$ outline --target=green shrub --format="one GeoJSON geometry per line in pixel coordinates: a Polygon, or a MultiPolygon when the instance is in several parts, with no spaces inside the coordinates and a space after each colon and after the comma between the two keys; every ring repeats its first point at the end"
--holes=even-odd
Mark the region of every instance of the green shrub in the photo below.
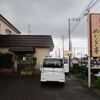
{"type": "Polygon", "coordinates": [[[74,64],[72,68],[71,67],[71,72],[77,75],[77,76],[81,78],[86,79],[88,75],[88,68],[84,66],[79,66],[79,64],[74,64]]]}
{"type": "Polygon", "coordinates": [[[32,71],[31,67],[27,66],[25,68],[20,71],[27,72],[31,72],[32,71]]]}
{"type": "Polygon", "coordinates": [[[12,64],[11,58],[12,56],[12,54],[8,53],[0,53],[0,68],[11,68],[12,64]]]}
{"type": "Polygon", "coordinates": [[[21,64],[18,64],[17,71],[19,72],[23,70],[26,66],[24,62],[25,61],[19,63],[21,64]]]}
{"type": "Polygon", "coordinates": [[[78,72],[79,64],[73,64],[72,72],[75,74],[79,73],[78,72]]]}
{"type": "Polygon", "coordinates": [[[32,59],[32,65],[36,66],[37,60],[36,56],[35,58],[34,56],[32,59]]]}
{"type": "Polygon", "coordinates": [[[93,87],[100,88],[100,77],[96,77],[93,82],[93,87]]]}

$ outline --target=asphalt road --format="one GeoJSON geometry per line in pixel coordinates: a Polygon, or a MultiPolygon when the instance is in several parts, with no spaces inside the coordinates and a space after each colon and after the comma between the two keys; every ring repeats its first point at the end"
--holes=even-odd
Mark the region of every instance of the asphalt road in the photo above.
{"type": "Polygon", "coordinates": [[[100,96],[99,96],[89,89],[83,84],[79,81],[75,79],[71,76],[70,75],[66,76],[66,82],[64,87],[61,87],[60,84],[54,83],[48,83],[46,84],[42,87],[41,87],[39,79],[39,76],[33,75],[35,76],[29,76],[31,77],[27,76],[0,76],[0,100],[100,100],[100,96]]]}

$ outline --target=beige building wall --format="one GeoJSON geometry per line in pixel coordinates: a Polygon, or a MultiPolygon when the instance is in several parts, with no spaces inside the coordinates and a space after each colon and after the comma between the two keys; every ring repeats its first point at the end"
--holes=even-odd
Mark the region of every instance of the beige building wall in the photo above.
{"type": "Polygon", "coordinates": [[[9,35],[7,34],[6,34],[5,30],[7,29],[11,31],[13,33],[10,35],[14,35],[18,34],[14,31],[6,24],[2,21],[0,19],[0,34],[3,35],[9,35]]]}
{"type": "Polygon", "coordinates": [[[3,53],[11,53],[9,50],[9,48],[0,48],[0,52],[3,53]]]}
{"type": "MultiPolygon", "coordinates": [[[[37,58],[37,64],[35,68],[39,70],[40,70],[40,66],[43,61],[43,58],[50,55],[50,48],[36,48],[35,51],[36,51],[34,56],[37,58]]],[[[0,52],[5,53],[13,53],[9,51],[9,48],[0,48],[0,52]]]]}
{"type": "Polygon", "coordinates": [[[35,57],[37,57],[37,62],[36,69],[40,69],[40,65],[43,60],[43,59],[45,56],[49,56],[50,54],[50,48],[36,48],[35,51],[36,49],[35,57]]]}

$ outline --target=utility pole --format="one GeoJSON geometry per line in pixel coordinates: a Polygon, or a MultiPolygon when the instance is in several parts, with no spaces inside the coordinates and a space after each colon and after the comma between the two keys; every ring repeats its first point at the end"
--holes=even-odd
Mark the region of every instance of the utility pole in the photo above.
{"type": "Polygon", "coordinates": [[[81,50],[81,59],[82,57],[82,48],[81,50]]]}
{"type": "Polygon", "coordinates": [[[55,57],[57,57],[57,51],[55,51],[55,57]]]}
{"type": "Polygon", "coordinates": [[[63,57],[64,59],[64,35],[60,36],[62,37],[62,45],[63,57]]]}
{"type": "Polygon", "coordinates": [[[87,17],[87,23],[88,29],[87,27],[88,37],[88,88],[92,87],[91,86],[91,58],[90,51],[91,53],[90,46],[90,33],[89,35],[90,31],[90,28],[89,15],[87,17]]]}
{"type": "Polygon", "coordinates": [[[60,59],[60,48],[58,48],[58,56],[60,59]]]}
{"type": "MultiPolygon", "coordinates": [[[[68,29],[69,41],[69,50],[70,52],[72,48],[71,47],[71,42],[70,29],[70,23],[71,19],[69,17],[68,22],[68,29]]],[[[69,56],[69,69],[71,66],[71,56],[69,56]]]]}
{"type": "Polygon", "coordinates": [[[75,49],[73,49],[74,51],[74,58],[75,56],[75,49]]]}
{"type": "MultiPolygon", "coordinates": [[[[81,20],[78,18],[71,18],[73,19],[69,18],[68,21],[68,29],[69,41],[69,51],[72,51],[72,44],[71,37],[71,33],[74,31],[72,30],[71,32],[71,21],[75,22],[73,21],[79,22],[81,20]]],[[[71,66],[71,54],[69,57],[69,69],[71,66]]]]}

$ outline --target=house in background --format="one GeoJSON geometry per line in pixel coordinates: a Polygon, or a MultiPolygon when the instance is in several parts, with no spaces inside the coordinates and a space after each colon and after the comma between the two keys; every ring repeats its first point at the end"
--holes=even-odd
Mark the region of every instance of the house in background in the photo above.
{"type": "MultiPolygon", "coordinates": [[[[37,62],[35,67],[36,69],[40,69],[40,62],[42,62],[43,58],[46,56],[50,56],[50,51],[52,51],[54,47],[53,41],[51,36],[49,35],[2,35],[0,38],[0,48],[7,48],[5,49],[9,51],[6,52],[12,52],[13,54],[13,61],[17,61],[17,63],[19,62],[18,59],[15,59],[19,57],[20,55],[22,61],[23,59],[27,62],[28,62],[32,61],[32,57],[36,57],[37,58],[37,62]]],[[[15,68],[16,70],[16,66],[14,66],[15,68]]]]}
{"type": "MultiPolygon", "coordinates": [[[[22,33],[13,25],[4,17],[0,14],[0,37],[3,35],[17,35],[22,33]]],[[[1,48],[0,46],[0,51],[5,52],[9,50],[6,48],[1,48]]]]}
{"type": "Polygon", "coordinates": [[[0,14],[0,35],[14,35],[21,34],[21,32],[15,27],[5,18],[0,14]]]}
{"type": "Polygon", "coordinates": [[[3,53],[11,53],[12,55],[12,63],[13,61],[12,65],[15,72],[16,72],[18,68],[21,69],[19,68],[20,62],[24,62],[23,61],[28,63],[32,62],[32,58],[35,57],[36,57],[37,60],[35,68],[38,69],[40,69],[40,62],[42,62],[42,61],[45,56],[49,56],[50,55],[50,51],[52,51],[54,47],[53,41],[51,36],[49,35],[18,35],[22,33],[16,28],[5,18],[1,15],[0,16],[0,52],[3,53]]]}

